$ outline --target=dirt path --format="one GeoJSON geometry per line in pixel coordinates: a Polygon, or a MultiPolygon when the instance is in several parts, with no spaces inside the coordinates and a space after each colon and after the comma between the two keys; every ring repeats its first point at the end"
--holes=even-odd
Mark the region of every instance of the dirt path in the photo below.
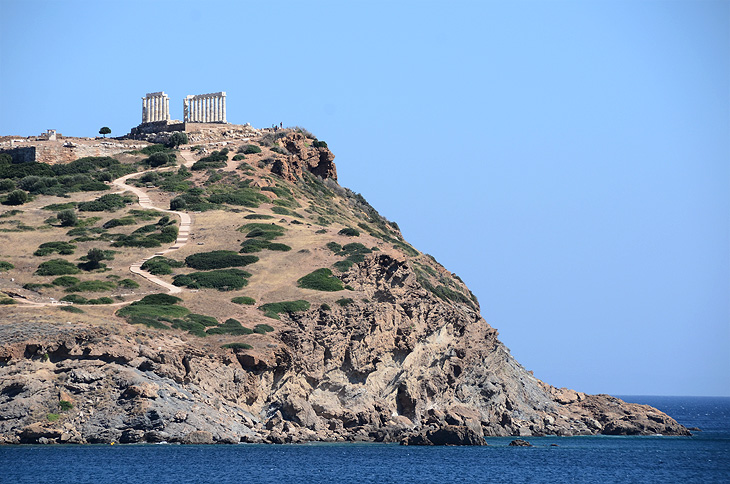
{"type": "MultiPolygon", "coordinates": [[[[173,285],[140,268],[145,262],[156,256],[161,256],[177,250],[188,243],[192,226],[192,217],[187,213],[160,208],[153,205],[147,193],[140,188],[125,184],[128,179],[140,176],[145,173],[157,171],[168,171],[176,168],[166,167],[138,172],[126,175],[112,181],[111,184],[119,188],[119,193],[129,191],[137,195],[139,205],[143,208],[176,215],[180,218],[180,225],[177,240],[168,248],[157,252],[152,255],[132,264],[129,269],[133,274],[141,276],[149,281],[166,289],[169,294],[176,294],[182,292],[182,288],[173,285]]],[[[179,155],[184,160],[183,165],[189,168],[196,162],[191,152],[184,150],[179,150],[179,155]]],[[[22,299],[23,303],[34,306],[56,306],[60,303],[40,303],[22,299]]],[[[106,306],[123,306],[140,299],[111,304],[106,306]]]]}

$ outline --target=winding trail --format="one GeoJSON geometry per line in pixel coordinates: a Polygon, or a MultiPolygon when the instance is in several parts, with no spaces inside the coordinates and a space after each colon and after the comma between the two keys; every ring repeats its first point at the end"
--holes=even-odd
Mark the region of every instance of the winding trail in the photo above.
{"type": "MultiPolygon", "coordinates": [[[[180,218],[180,225],[177,239],[169,248],[159,251],[132,264],[129,269],[132,273],[141,276],[149,281],[166,289],[169,294],[181,293],[183,289],[167,282],[146,271],[142,270],[141,266],[148,260],[157,256],[162,256],[179,249],[187,244],[189,239],[193,221],[188,213],[160,208],[153,205],[148,194],[142,189],[126,184],[126,180],[151,172],[160,172],[173,170],[179,167],[166,167],[137,172],[126,175],[112,181],[112,185],[118,187],[119,191],[114,193],[120,193],[128,191],[134,193],[138,198],[139,205],[143,208],[176,215],[180,218]]],[[[189,168],[196,162],[191,152],[184,150],[179,150],[179,155],[184,160],[183,165],[189,168]]],[[[22,298],[23,303],[34,306],[57,306],[59,303],[47,303],[35,302],[22,298]]],[[[132,300],[110,304],[105,306],[123,306],[143,298],[139,298],[132,300]]]]}

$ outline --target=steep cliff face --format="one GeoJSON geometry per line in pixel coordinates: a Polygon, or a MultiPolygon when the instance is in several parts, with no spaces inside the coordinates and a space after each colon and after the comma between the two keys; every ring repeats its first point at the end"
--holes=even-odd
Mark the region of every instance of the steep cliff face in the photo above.
{"type": "Polygon", "coordinates": [[[288,153],[285,159],[277,159],[271,167],[272,172],[291,182],[295,182],[302,177],[304,169],[323,179],[330,179],[337,180],[337,174],[334,162],[335,155],[322,142],[308,139],[301,133],[294,132],[282,139],[283,145],[288,153]]]}
{"type": "MultiPolygon", "coordinates": [[[[607,395],[589,395],[544,384],[516,362],[480,314],[478,301],[461,280],[431,258],[407,244],[395,223],[385,220],[359,195],[337,185],[334,156],[325,144],[299,130],[239,132],[228,129],[196,134],[212,148],[229,147],[227,166],[209,170],[176,171],[174,175],[186,180],[162,191],[151,188],[162,179],[147,175],[138,183],[160,207],[168,207],[177,186],[196,204],[209,212],[194,212],[189,243],[178,241],[167,262],[169,271],[157,274],[171,284],[173,271],[184,276],[195,270],[185,256],[237,251],[257,254],[246,266],[249,279],[230,292],[203,287],[179,292],[181,304],[172,317],[157,317],[153,311],[137,320],[119,317],[115,306],[86,306],[72,314],[42,300],[65,295],[56,283],[35,273],[38,263],[27,256],[39,243],[64,238],[79,245],[80,254],[93,247],[107,249],[118,234],[106,233],[106,226],[116,227],[124,216],[130,234],[156,227],[136,218],[148,215],[130,208],[88,221],[103,238],[44,232],[6,234],[8,246],[33,245],[15,256],[13,272],[0,276],[0,291],[26,303],[4,307],[0,319],[0,443],[188,442],[201,443],[339,441],[399,441],[409,444],[481,444],[484,436],[530,435],[637,434],[690,435],[686,429],[657,409],[623,402],[607,395]],[[259,309],[234,300],[255,298],[257,305],[297,300],[303,310],[281,313],[276,321],[259,309]],[[323,270],[337,281],[331,292],[300,285],[302,276],[323,270]],[[219,330],[232,318],[239,332],[206,332],[207,326],[179,318],[192,311],[219,330]],[[266,328],[248,335],[241,326],[266,328]]],[[[116,255],[103,275],[78,275],[84,279],[129,277],[129,266],[157,249],[115,247],[116,255]]],[[[104,294],[130,303],[161,289],[141,277],[138,294],[104,294]]],[[[40,224],[45,215],[27,210],[28,224],[40,224]]],[[[183,152],[189,165],[206,154],[183,152]]],[[[40,199],[35,209],[51,202],[40,199]]]]}
{"type": "Polygon", "coordinates": [[[590,396],[545,385],[520,366],[498,340],[496,332],[469,306],[446,304],[421,286],[407,261],[376,254],[346,275],[345,282],[368,295],[369,302],[358,301],[332,311],[312,310],[287,318],[278,337],[257,336],[268,341],[257,350],[205,351],[173,336],[155,335],[137,339],[106,329],[57,325],[3,325],[0,376],[0,442],[48,442],[285,442],[355,440],[394,441],[428,435],[454,428],[478,436],[522,435],[633,434],[689,435],[676,421],[651,407],[629,404],[605,395],[590,396]],[[45,415],[56,413],[60,399],[74,405],[56,421],[48,421],[45,415]]]}

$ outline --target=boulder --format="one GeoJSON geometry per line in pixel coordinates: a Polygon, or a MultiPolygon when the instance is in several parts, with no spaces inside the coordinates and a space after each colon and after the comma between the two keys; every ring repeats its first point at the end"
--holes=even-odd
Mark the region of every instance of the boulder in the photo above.
{"type": "Polygon", "coordinates": [[[401,440],[401,445],[446,445],[450,446],[473,445],[487,445],[483,437],[478,434],[467,426],[445,425],[440,427],[426,429],[414,434],[410,434],[401,440]]]}

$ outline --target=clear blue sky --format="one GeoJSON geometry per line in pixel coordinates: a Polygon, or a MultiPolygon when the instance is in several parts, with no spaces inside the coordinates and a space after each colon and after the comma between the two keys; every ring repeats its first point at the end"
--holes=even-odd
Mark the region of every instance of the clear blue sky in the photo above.
{"type": "Polygon", "coordinates": [[[141,96],[162,89],[171,96],[172,117],[180,119],[184,95],[226,90],[228,120],[263,127],[279,122],[306,127],[328,143],[336,155],[341,184],[363,194],[385,217],[397,221],[407,239],[463,278],[480,300],[483,314],[520,362],[546,382],[593,393],[688,395],[730,395],[730,1],[654,1],[259,2],[99,2],[0,0],[0,134],[34,135],[53,127],[65,135],[94,136],[103,125],[119,136],[141,121],[141,96]]]}

